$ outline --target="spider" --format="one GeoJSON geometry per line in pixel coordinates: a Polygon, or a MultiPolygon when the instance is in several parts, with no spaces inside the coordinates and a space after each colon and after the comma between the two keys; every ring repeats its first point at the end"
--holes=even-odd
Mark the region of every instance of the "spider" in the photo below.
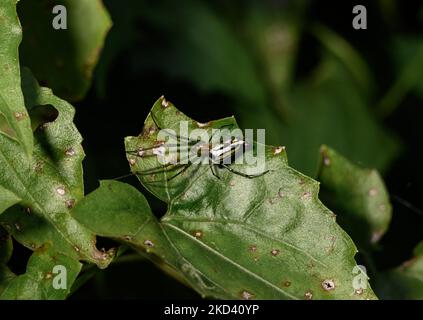
{"type": "MultiPolygon", "coordinates": [[[[127,151],[127,153],[143,158],[152,156],[163,157],[166,151],[166,146],[170,148],[189,148],[189,153],[194,154],[199,161],[194,162],[188,157],[181,159],[179,153],[176,158],[159,166],[141,171],[135,172],[136,175],[149,175],[175,170],[179,170],[173,175],[165,180],[170,181],[182,174],[194,164],[200,163],[206,161],[212,173],[216,178],[221,179],[217,169],[225,169],[234,174],[250,179],[262,176],[270,171],[268,170],[255,174],[247,174],[233,169],[230,165],[242,154],[243,150],[246,150],[252,146],[244,140],[233,136],[225,140],[220,139],[219,143],[212,143],[213,134],[208,141],[194,140],[172,133],[160,127],[157,122],[152,111],[151,114],[152,119],[158,129],[163,131],[179,141],[186,141],[184,146],[179,143],[168,145],[163,141],[153,146],[145,148],[141,148],[131,151],[127,151]]],[[[221,130],[228,127],[233,127],[233,125],[224,125],[216,129],[221,130]]]]}

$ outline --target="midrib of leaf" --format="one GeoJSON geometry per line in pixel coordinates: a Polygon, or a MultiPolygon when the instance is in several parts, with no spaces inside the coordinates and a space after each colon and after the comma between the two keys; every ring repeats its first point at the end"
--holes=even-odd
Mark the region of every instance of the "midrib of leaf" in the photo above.
{"type": "MultiPolygon", "coordinates": [[[[274,241],[285,245],[297,251],[326,268],[330,268],[325,263],[317,259],[305,251],[286,241],[287,240],[272,237],[264,233],[253,226],[252,226],[245,222],[253,215],[256,213],[256,209],[260,207],[264,203],[265,199],[264,196],[258,204],[245,213],[243,221],[238,221],[230,219],[222,220],[218,218],[212,220],[208,219],[181,217],[176,217],[172,214],[173,206],[179,200],[181,196],[195,184],[197,180],[201,178],[202,174],[199,172],[197,172],[196,176],[186,188],[179,195],[169,202],[167,213],[169,213],[169,216],[165,215],[161,221],[166,223],[166,221],[171,222],[172,220],[187,221],[205,223],[219,223],[223,225],[228,224],[232,224],[240,226],[264,237],[274,241]]],[[[266,190],[262,193],[266,194],[269,190],[266,183],[262,183],[261,186],[266,190]]],[[[166,190],[168,194],[168,185],[166,182],[166,190]]],[[[208,167],[203,169],[204,170],[208,170],[208,167]]],[[[217,185],[212,186],[217,188],[217,185]]],[[[166,170],[164,174],[166,177],[166,170]]],[[[314,199],[318,201],[318,199],[314,199]]]]}
{"type": "MultiPolygon", "coordinates": [[[[39,210],[43,208],[42,206],[36,199],[29,190],[21,177],[15,167],[11,164],[9,160],[5,155],[1,147],[0,149],[0,154],[3,158],[8,166],[14,173],[16,178],[14,181],[18,181],[21,185],[22,189],[27,193],[24,195],[28,195],[37,205],[39,210]]],[[[5,133],[0,132],[0,135],[7,139],[11,139],[11,138],[4,134],[5,133]]]]}
{"type": "MultiPolygon", "coordinates": [[[[161,223],[158,223],[159,227],[166,239],[169,243],[171,247],[177,254],[181,259],[185,261],[190,265],[192,265],[181,253],[180,251],[173,242],[170,238],[165,229],[163,226],[165,224],[161,223]]],[[[211,279],[206,275],[202,272],[197,269],[196,268],[196,272],[200,274],[209,281],[215,285],[215,286],[220,288],[230,296],[232,296],[234,299],[237,298],[226,289],[211,279]]],[[[172,265],[174,264],[168,264],[171,265],[176,271],[178,270],[178,266],[172,265]]]]}
{"type": "Polygon", "coordinates": [[[292,299],[298,300],[298,298],[290,294],[278,287],[273,284],[256,273],[238,263],[222,254],[218,251],[213,249],[204,243],[195,239],[196,238],[192,236],[185,231],[171,224],[163,223],[172,228],[180,233],[188,239],[196,244],[201,246],[205,248],[205,249],[219,258],[233,265],[242,271],[252,276],[267,286],[279,292],[292,299]]]}
{"type": "Polygon", "coordinates": [[[303,250],[290,243],[285,240],[272,237],[266,234],[261,231],[256,229],[252,226],[246,223],[238,221],[228,219],[223,220],[217,219],[212,220],[204,219],[182,218],[171,218],[162,220],[165,224],[170,225],[171,220],[178,220],[186,222],[212,223],[219,223],[223,225],[228,224],[232,224],[240,226],[261,236],[274,241],[285,245],[303,254],[312,260],[318,263],[322,266],[328,268],[326,267],[330,267],[324,263],[303,250]],[[170,223],[166,223],[167,220],[170,223]]]}

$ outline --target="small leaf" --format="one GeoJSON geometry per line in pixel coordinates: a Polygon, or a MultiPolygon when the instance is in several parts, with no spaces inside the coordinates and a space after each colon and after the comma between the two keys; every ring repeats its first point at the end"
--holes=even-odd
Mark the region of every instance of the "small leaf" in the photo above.
{"type": "Polygon", "coordinates": [[[62,0],[53,2],[49,0],[20,0],[18,8],[19,16],[25,31],[21,48],[21,62],[33,71],[37,79],[51,87],[56,95],[69,100],[77,100],[82,99],[90,87],[92,75],[106,36],[111,26],[111,20],[101,0],[62,0]],[[55,30],[51,24],[55,16],[52,11],[55,5],[63,5],[67,10],[67,29],[55,30]]]}
{"type": "Polygon", "coordinates": [[[73,217],[80,223],[88,228],[93,232],[102,236],[107,237],[126,243],[141,253],[147,252],[154,255],[156,263],[158,258],[165,259],[166,263],[176,270],[179,264],[180,256],[173,248],[157,219],[152,213],[147,201],[143,195],[132,186],[116,181],[101,181],[100,187],[82,199],[75,207],[72,211],[73,217]]]}
{"type": "MultiPolygon", "coordinates": [[[[192,165],[170,180],[182,168],[169,166],[164,170],[144,171],[159,166],[156,156],[140,157],[138,151],[160,144],[158,133],[160,128],[179,132],[183,121],[187,121],[188,129],[203,128],[211,135],[211,130],[230,125],[237,127],[233,117],[201,124],[187,117],[162,97],[154,105],[145,123],[143,132],[138,137],[127,137],[125,143],[131,169],[147,189],[168,204],[168,211],[156,227],[157,233],[154,239],[168,248],[164,249],[144,238],[144,245],[150,250],[166,250],[162,254],[167,263],[167,252],[171,253],[170,265],[174,268],[176,255],[176,271],[202,295],[218,298],[247,299],[348,299],[375,298],[371,288],[357,294],[352,287],[355,247],[348,235],[336,224],[333,214],[318,200],[318,183],[288,166],[284,148],[265,146],[266,169],[271,171],[258,177],[249,179],[224,169],[214,168],[218,172],[212,173],[209,165],[192,165]]],[[[232,164],[231,169],[254,174],[253,166],[244,164],[232,164]]],[[[144,218],[144,223],[139,224],[140,229],[152,220],[144,218]]]]}
{"type": "Polygon", "coordinates": [[[365,169],[353,164],[330,148],[322,146],[320,151],[321,157],[321,161],[318,179],[321,183],[321,197],[326,204],[338,214],[338,222],[352,237],[361,247],[368,247],[370,243],[376,243],[387,230],[392,216],[392,208],[389,200],[389,196],[385,186],[379,174],[376,170],[365,169]]]}
{"type": "Polygon", "coordinates": [[[43,247],[36,250],[29,259],[25,274],[15,277],[7,283],[2,292],[0,290],[0,299],[28,299],[32,300],[53,299],[65,299],[70,290],[70,286],[75,280],[82,266],[78,261],[54,250],[43,247]],[[54,286],[55,277],[62,277],[60,287],[54,286]],[[55,269],[56,266],[64,267],[59,273],[55,269]]]}
{"type": "Polygon", "coordinates": [[[396,299],[419,300],[423,300],[423,241],[417,245],[414,251],[414,257],[411,259],[405,262],[400,266],[394,269],[380,274],[376,279],[375,286],[382,299],[396,299]]]}
{"type": "MultiPolygon", "coordinates": [[[[27,156],[32,155],[33,145],[33,137],[29,117],[24,104],[24,99],[20,87],[20,72],[18,48],[22,37],[22,31],[17,16],[15,7],[17,0],[3,0],[0,5],[0,84],[0,116],[3,115],[6,119],[8,124],[12,130],[15,138],[20,142],[27,156]]],[[[2,129],[5,132],[9,131],[2,129]]]]}

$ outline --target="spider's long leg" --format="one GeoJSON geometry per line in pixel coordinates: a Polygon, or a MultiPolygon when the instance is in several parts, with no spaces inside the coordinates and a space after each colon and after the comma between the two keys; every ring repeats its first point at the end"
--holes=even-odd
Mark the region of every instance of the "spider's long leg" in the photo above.
{"type": "Polygon", "coordinates": [[[183,173],[192,165],[192,162],[188,163],[190,164],[185,165],[185,167],[180,171],[171,177],[166,180],[169,181],[170,181],[183,173]]]}
{"type": "Polygon", "coordinates": [[[168,178],[163,180],[159,180],[147,181],[148,184],[161,183],[163,183],[165,181],[169,182],[186,171],[192,164],[193,163],[188,163],[190,164],[183,165],[182,170],[181,170],[172,176],[168,178]]]}
{"type": "Polygon", "coordinates": [[[221,179],[220,177],[215,170],[215,164],[214,164],[210,162],[209,161],[209,166],[212,173],[216,178],[221,179]]]}
{"type": "Polygon", "coordinates": [[[155,156],[157,155],[153,153],[140,155],[140,152],[143,152],[152,150],[157,149],[161,147],[174,148],[178,148],[178,150],[182,150],[191,147],[191,145],[190,144],[186,145],[172,144],[173,145],[160,144],[162,145],[158,145],[144,148],[140,148],[137,150],[129,150],[125,152],[139,157],[150,156],[155,156]]]}
{"type": "Polygon", "coordinates": [[[164,173],[164,172],[169,171],[176,170],[180,168],[181,167],[187,166],[189,164],[174,164],[170,163],[165,165],[159,166],[145,170],[141,171],[137,171],[133,173],[136,175],[144,176],[148,175],[164,173]],[[174,167],[170,169],[165,169],[171,166],[175,166],[174,167]]]}
{"type": "Polygon", "coordinates": [[[269,170],[267,170],[261,173],[257,174],[248,174],[235,170],[229,166],[225,164],[221,163],[217,164],[220,166],[221,166],[229,171],[234,174],[251,179],[254,178],[259,177],[269,172],[269,170]]]}
{"type": "Polygon", "coordinates": [[[146,175],[158,173],[162,173],[162,172],[171,170],[173,169],[165,169],[171,166],[175,166],[175,169],[179,167],[187,165],[190,163],[188,155],[186,158],[180,159],[175,163],[171,162],[164,164],[151,168],[136,172],[136,174],[141,175],[146,175]]]}
{"type": "Polygon", "coordinates": [[[155,116],[153,112],[150,113],[150,114],[153,121],[156,126],[159,130],[164,131],[168,134],[178,139],[183,140],[189,143],[194,143],[194,144],[199,142],[201,141],[192,140],[186,137],[181,136],[177,134],[173,134],[172,132],[167,131],[167,129],[164,129],[159,126],[156,120],[155,116]]]}

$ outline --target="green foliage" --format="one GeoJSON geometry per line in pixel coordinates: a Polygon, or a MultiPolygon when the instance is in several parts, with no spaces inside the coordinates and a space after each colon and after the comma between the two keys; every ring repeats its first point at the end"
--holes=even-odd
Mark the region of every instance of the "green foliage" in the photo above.
{"type": "Polygon", "coordinates": [[[10,71],[10,77],[3,79],[1,86],[3,101],[8,108],[2,112],[7,116],[9,111],[16,113],[19,108],[27,108],[15,122],[9,121],[10,126],[16,131],[16,139],[0,132],[0,165],[2,169],[0,178],[1,206],[0,225],[19,242],[34,252],[28,264],[27,271],[24,275],[13,277],[6,267],[2,265],[2,277],[8,281],[0,293],[0,297],[8,299],[13,298],[65,298],[68,291],[56,290],[50,285],[52,277],[47,277],[48,282],[42,282],[53,266],[61,262],[67,263],[70,284],[76,277],[81,266],[77,260],[82,260],[94,263],[105,268],[110,261],[112,252],[106,253],[99,251],[95,246],[95,235],[74,220],[70,214],[70,210],[79,199],[83,197],[82,162],[84,153],[80,144],[82,139],[72,122],[75,111],[69,104],[53,95],[51,90],[39,87],[28,70],[23,70],[21,80],[17,56],[21,33],[15,11],[15,1],[10,1],[1,7],[4,20],[14,22],[0,25],[11,29],[1,34],[6,37],[2,45],[3,52],[15,54],[1,57],[5,68],[10,71]],[[28,113],[38,107],[45,107],[50,105],[54,107],[58,114],[54,121],[40,125],[33,134],[29,122],[28,113]],[[23,139],[18,130],[25,122],[28,126],[30,139],[23,139]],[[32,142],[30,148],[26,145],[28,141],[32,142]],[[28,156],[28,149],[34,152],[28,156]]]}
{"type": "Polygon", "coordinates": [[[338,221],[353,238],[362,248],[368,248],[369,244],[373,244],[380,240],[383,234],[387,231],[392,214],[392,210],[387,191],[379,174],[376,170],[364,169],[353,164],[329,148],[324,145],[321,149],[321,162],[318,179],[321,183],[322,188],[321,197],[326,204],[338,214],[338,221]]]}
{"type": "Polygon", "coordinates": [[[380,274],[376,280],[375,283],[380,293],[381,298],[388,299],[416,299],[423,300],[423,280],[422,276],[423,272],[423,242],[420,242],[414,251],[414,257],[411,259],[405,262],[400,266],[392,270],[380,274]]]}
{"type": "Polygon", "coordinates": [[[378,171],[387,169],[399,151],[398,139],[386,130],[373,113],[388,116],[408,94],[421,95],[422,46],[419,37],[400,37],[388,45],[395,53],[395,69],[399,76],[377,105],[372,70],[359,52],[333,30],[307,18],[309,0],[278,3],[276,9],[263,2],[244,1],[241,10],[232,3],[207,4],[203,1],[164,1],[151,3],[135,0],[109,3],[116,26],[112,31],[98,70],[97,87],[105,99],[110,66],[123,50],[131,49],[137,39],[141,37],[142,55],[135,50],[130,64],[135,71],[153,70],[173,79],[182,79],[205,95],[217,93],[226,96],[242,127],[266,129],[267,142],[287,145],[290,157],[290,165],[284,148],[254,143],[254,149],[264,147],[266,167],[259,171],[254,165],[232,164],[229,169],[250,174],[265,173],[255,178],[242,177],[226,168],[192,164],[162,166],[155,154],[146,157],[136,154],[139,149],[158,146],[160,127],[179,131],[182,121],[187,121],[190,131],[200,128],[211,134],[212,129],[229,126],[239,128],[234,117],[200,123],[188,117],[162,97],[154,105],[146,119],[141,134],[125,138],[125,149],[130,168],[154,200],[148,201],[140,191],[125,183],[105,179],[97,189],[84,195],[82,138],[74,123],[75,109],[63,99],[81,100],[90,88],[92,74],[111,23],[108,13],[100,0],[58,1],[53,4],[64,4],[68,12],[68,30],[55,30],[51,27],[53,2],[46,0],[2,0],[0,11],[0,299],[65,299],[93,277],[101,276],[102,269],[131,257],[127,253],[151,260],[156,266],[205,297],[225,299],[377,299],[423,299],[423,243],[416,247],[413,258],[392,270],[379,270],[373,260],[375,250],[385,250],[379,241],[388,229],[393,214],[388,192],[378,171]],[[311,37],[316,43],[318,54],[312,67],[298,74],[303,36],[311,37]],[[370,287],[364,290],[354,290],[357,247],[370,271],[370,287]],[[30,252],[29,260],[17,268],[12,257],[20,245],[30,252]],[[66,289],[54,288],[56,266],[66,267],[66,289]],[[97,235],[109,239],[114,247],[108,250],[96,248],[97,235]],[[168,210],[160,219],[152,204],[156,200],[164,202],[168,210]],[[134,26],[139,23],[148,27],[140,33],[134,26]],[[156,41],[148,42],[150,30],[156,41]],[[310,177],[317,171],[316,181],[310,177]]]}
{"type": "MultiPolygon", "coordinates": [[[[30,125],[30,120],[24,105],[23,96],[20,87],[20,79],[19,56],[18,47],[22,37],[22,32],[17,17],[15,5],[18,0],[5,0],[0,8],[0,65],[1,69],[0,74],[0,114],[4,116],[8,124],[12,128],[12,133],[23,147],[27,157],[30,157],[33,149],[33,138],[30,125]]],[[[3,129],[3,132],[8,131],[3,129]]]]}
{"type": "Polygon", "coordinates": [[[65,0],[55,1],[53,5],[64,5],[67,10],[67,30],[55,30],[52,26],[53,15],[52,10],[52,2],[48,0],[21,0],[18,6],[19,16],[25,31],[21,47],[21,60],[24,65],[30,68],[38,80],[52,88],[53,92],[57,95],[68,100],[79,100],[83,98],[90,87],[92,74],[111,23],[107,10],[103,6],[101,0],[65,0]]]}
{"type": "MultiPolygon", "coordinates": [[[[34,258],[30,262],[31,267],[24,276],[15,278],[10,285],[12,289],[5,291],[3,297],[25,298],[28,294],[32,272],[39,273],[44,270],[51,259],[60,261],[58,254],[66,260],[75,261],[82,260],[94,263],[103,268],[110,262],[110,253],[104,253],[95,248],[95,235],[91,233],[83,226],[77,223],[70,214],[70,210],[83,195],[82,167],[83,151],[80,145],[81,137],[72,123],[74,111],[70,105],[53,95],[50,90],[39,87],[27,70],[23,73],[22,86],[25,97],[25,105],[29,111],[37,106],[53,105],[59,113],[56,120],[38,127],[34,134],[35,141],[32,159],[27,158],[22,147],[15,141],[4,134],[0,135],[0,165],[3,169],[0,185],[15,197],[17,205],[11,207],[1,214],[0,223],[16,240],[28,248],[35,251],[34,258]],[[42,268],[36,272],[37,265],[42,268]],[[52,247],[47,250],[46,245],[52,247]]],[[[57,298],[57,290],[47,291],[41,287],[37,288],[43,292],[33,293],[36,297],[51,298],[57,298]]],[[[68,264],[68,273],[78,273],[79,264],[68,264]]],[[[65,297],[67,293],[62,293],[61,297],[65,297]]]]}
{"type": "MultiPolygon", "coordinates": [[[[164,244],[154,242],[157,237],[167,239],[166,248],[171,253],[164,253],[165,261],[180,272],[201,295],[222,298],[295,299],[305,299],[311,291],[314,299],[326,299],[375,298],[371,290],[356,296],[352,287],[355,247],[351,240],[336,223],[333,214],[318,201],[318,185],[315,181],[290,168],[283,148],[266,146],[266,170],[271,170],[265,175],[251,179],[234,174],[224,169],[217,169],[220,180],[213,175],[208,165],[193,165],[174,179],[166,181],[181,169],[178,165],[169,167],[164,172],[138,176],[145,187],[168,204],[168,211],[161,220],[158,235],[152,234],[152,238],[142,238],[145,245],[150,239],[155,246],[149,251],[154,252],[156,247],[161,248],[164,244]],[[333,281],[335,287],[330,290],[324,290],[325,281],[333,281]],[[172,261],[176,255],[177,261],[172,261]]],[[[169,102],[161,98],[155,104],[146,121],[141,136],[126,138],[126,151],[137,150],[157,145],[157,128],[150,114],[154,114],[158,126],[179,132],[180,121],[188,121],[191,130],[201,127],[211,133],[211,129],[229,125],[237,126],[233,118],[212,121],[203,125],[185,116],[169,102]]],[[[128,159],[135,174],[159,166],[156,156],[149,160],[129,154],[128,159]]],[[[232,165],[233,170],[254,174],[253,168],[246,165],[232,165]]],[[[148,222],[144,221],[137,224],[140,228],[148,222]]]]}

